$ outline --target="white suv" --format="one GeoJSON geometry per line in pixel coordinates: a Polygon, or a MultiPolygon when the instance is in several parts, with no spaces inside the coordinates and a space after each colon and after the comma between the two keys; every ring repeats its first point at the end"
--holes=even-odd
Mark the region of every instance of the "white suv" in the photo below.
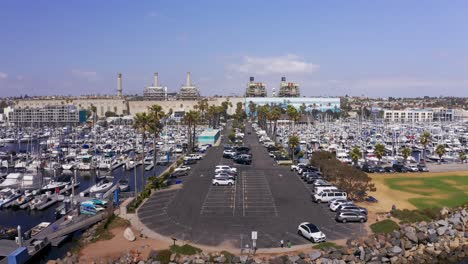
{"type": "Polygon", "coordinates": [[[223,178],[215,178],[212,180],[212,184],[216,186],[231,186],[235,183],[233,179],[230,179],[226,177],[221,177],[223,178]]]}
{"type": "Polygon", "coordinates": [[[298,230],[298,234],[304,237],[314,243],[324,242],[326,241],[326,237],[324,233],[318,229],[318,227],[308,222],[304,222],[299,225],[298,230]]]}
{"type": "Polygon", "coordinates": [[[219,165],[215,167],[215,173],[217,173],[223,171],[230,171],[236,173],[237,173],[237,168],[232,167],[225,165],[219,165]]]}

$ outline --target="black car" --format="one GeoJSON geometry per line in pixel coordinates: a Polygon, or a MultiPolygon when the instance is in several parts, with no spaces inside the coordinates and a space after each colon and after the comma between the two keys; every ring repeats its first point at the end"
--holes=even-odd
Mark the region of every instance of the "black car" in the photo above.
{"type": "Polygon", "coordinates": [[[408,170],[404,165],[400,164],[393,164],[393,166],[392,166],[395,171],[398,172],[404,173],[408,172],[408,170]]]}
{"type": "Polygon", "coordinates": [[[380,166],[376,166],[375,168],[374,166],[374,171],[377,173],[385,173],[385,169],[384,168],[380,166]]]}
{"type": "Polygon", "coordinates": [[[186,165],[191,165],[196,164],[197,161],[194,159],[187,159],[189,160],[184,160],[183,164],[186,165]]]}
{"type": "Polygon", "coordinates": [[[233,157],[233,161],[236,163],[240,164],[249,165],[252,163],[252,159],[251,155],[243,154],[239,155],[237,155],[233,157]]]}
{"type": "Polygon", "coordinates": [[[370,165],[366,164],[364,166],[363,164],[362,170],[365,172],[369,173],[373,173],[375,172],[375,168],[370,165]]]}
{"type": "Polygon", "coordinates": [[[395,173],[395,170],[391,167],[384,167],[385,172],[388,173],[395,173]]]}
{"type": "Polygon", "coordinates": [[[184,176],[187,176],[188,174],[188,172],[186,171],[177,171],[173,172],[172,174],[170,174],[169,178],[176,178],[184,176]]]}
{"type": "Polygon", "coordinates": [[[420,172],[428,172],[428,169],[425,165],[419,164],[418,163],[417,167],[420,172]]]}
{"type": "Polygon", "coordinates": [[[234,150],[235,150],[237,154],[248,154],[250,152],[250,148],[245,146],[238,146],[240,147],[235,147],[234,150]]]}

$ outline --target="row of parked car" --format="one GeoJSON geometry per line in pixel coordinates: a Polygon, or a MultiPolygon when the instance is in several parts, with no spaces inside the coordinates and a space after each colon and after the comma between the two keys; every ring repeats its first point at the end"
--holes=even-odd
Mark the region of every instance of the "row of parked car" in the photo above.
{"type": "Polygon", "coordinates": [[[356,205],[352,201],[348,200],[348,196],[346,192],[340,190],[332,184],[324,179],[318,168],[312,166],[304,163],[299,163],[299,164],[291,166],[291,171],[297,172],[301,179],[312,185],[311,188],[312,192],[311,197],[314,202],[319,203],[327,202],[331,211],[336,212],[335,220],[339,222],[351,222],[355,221],[360,222],[367,222],[367,209],[356,205]]]}
{"type": "Polygon", "coordinates": [[[237,146],[225,145],[224,147],[223,154],[223,158],[232,159],[234,162],[238,164],[251,165],[252,161],[252,155],[250,152],[250,148],[245,146],[237,146]]]}
{"type": "Polygon", "coordinates": [[[361,169],[365,172],[370,173],[393,173],[398,172],[402,173],[411,172],[428,172],[428,170],[426,166],[422,164],[416,164],[412,163],[410,164],[394,164],[391,166],[386,166],[384,167],[380,166],[376,166],[368,164],[364,164],[361,169]]]}
{"type": "Polygon", "coordinates": [[[237,168],[232,167],[225,165],[217,165],[215,168],[214,172],[214,176],[212,180],[212,185],[219,186],[231,186],[235,185],[237,174],[237,168]]]}

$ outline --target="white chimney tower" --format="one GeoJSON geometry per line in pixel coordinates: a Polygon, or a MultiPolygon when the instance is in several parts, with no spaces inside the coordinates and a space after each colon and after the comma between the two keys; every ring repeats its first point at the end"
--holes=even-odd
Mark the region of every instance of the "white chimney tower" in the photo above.
{"type": "Polygon", "coordinates": [[[117,95],[118,97],[122,97],[122,74],[120,73],[118,73],[118,81],[117,85],[118,85],[117,91],[117,95]]]}
{"type": "Polygon", "coordinates": [[[190,72],[187,72],[186,82],[186,86],[189,87],[191,87],[191,79],[190,72]]]}
{"type": "Polygon", "coordinates": [[[155,72],[154,75],[154,82],[153,86],[155,87],[159,87],[158,74],[158,72],[155,72]]]}

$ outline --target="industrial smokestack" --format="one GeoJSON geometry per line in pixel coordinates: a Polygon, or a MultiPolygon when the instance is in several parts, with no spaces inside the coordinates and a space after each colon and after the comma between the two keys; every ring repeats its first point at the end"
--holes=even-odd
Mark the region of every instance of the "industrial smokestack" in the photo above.
{"type": "Polygon", "coordinates": [[[117,93],[118,97],[121,97],[122,95],[122,74],[120,73],[118,73],[118,81],[117,86],[118,84],[117,93]]]}
{"type": "Polygon", "coordinates": [[[283,82],[286,82],[286,77],[281,77],[281,81],[283,82]]]}
{"type": "Polygon", "coordinates": [[[190,72],[187,72],[186,82],[186,86],[189,87],[191,86],[191,79],[190,72]]]}
{"type": "Polygon", "coordinates": [[[158,72],[157,72],[155,73],[154,74],[154,84],[153,85],[154,87],[158,87],[159,86],[158,77],[158,72]]]}
{"type": "Polygon", "coordinates": [[[250,77],[250,82],[254,82],[254,77],[250,77]]]}

